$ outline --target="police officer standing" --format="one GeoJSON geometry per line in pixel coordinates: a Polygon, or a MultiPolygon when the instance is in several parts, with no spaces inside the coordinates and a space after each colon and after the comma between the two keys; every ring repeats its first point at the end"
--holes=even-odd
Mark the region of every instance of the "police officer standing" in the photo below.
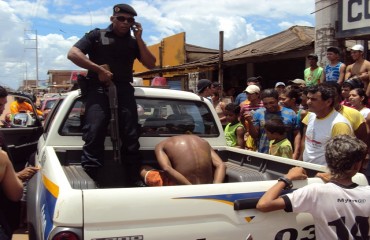
{"type": "Polygon", "coordinates": [[[122,144],[121,152],[122,158],[122,162],[127,166],[126,170],[130,173],[130,179],[133,183],[139,179],[139,168],[141,165],[141,158],[139,152],[139,142],[137,106],[134,96],[134,89],[130,83],[134,80],[132,72],[134,60],[137,58],[148,68],[154,68],[156,60],[146,46],[142,38],[142,27],[140,23],[135,22],[134,16],[138,16],[136,12],[130,5],[124,4],[118,4],[113,7],[113,16],[110,17],[111,24],[105,29],[94,29],[81,38],[70,50],[67,58],[80,67],[88,70],[86,79],[87,85],[85,120],[82,137],[85,142],[81,159],[81,163],[87,173],[93,176],[97,169],[103,166],[104,156],[104,144],[106,132],[110,117],[109,101],[105,92],[110,83],[115,84],[117,89],[119,124],[119,131],[122,144]],[[134,37],[131,36],[130,29],[133,29],[134,37]]]}

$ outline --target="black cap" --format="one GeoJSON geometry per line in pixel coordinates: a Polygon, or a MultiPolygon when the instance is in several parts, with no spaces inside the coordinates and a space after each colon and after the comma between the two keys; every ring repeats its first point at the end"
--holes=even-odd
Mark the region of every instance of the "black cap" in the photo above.
{"type": "Polygon", "coordinates": [[[348,86],[352,89],[359,88],[364,88],[364,84],[363,83],[360,79],[354,78],[350,79],[348,79],[343,82],[343,86],[348,86]]]}
{"type": "Polygon", "coordinates": [[[332,47],[334,46],[327,48],[327,52],[331,52],[336,54],[340,54],[340,49],[337,47],[332,47]]]}
{"type": "Polygon", "coordinates": [[[211,86],[212,82],[210,80],[206,79],[200,79],[197,84],[197,91],[198,93],[201,92],[207,87],[211,86]]]}
{"type": "Polygon", "coordinates": [[[222,85],[218,82],[212,82],[212,85],[215,87],[220,87],[222,85]]]}
{"type": "Polygon", "coordinates": [[[247,79],[247,83],[252,82],[260,82],[262,79],[262,77],[260,76],[256,77],[251,77],[247,79]]]}
{"type": "Polygon", "coordinates": [[[137,14],[133,7],[129,6],[131,5],[125,4],[118,4],[113,7],[113,15],[114,15],[118,13],[126,13],[130,14],[134,16],[137,16],[137,14]]]}
{"type": "Polygon", "coordinates": [[[307,57],[307,59],[314,58],[312,59],[318,60],[318,56],[316,54],[312,53],[313,54],[309,54],[307,57]]]}

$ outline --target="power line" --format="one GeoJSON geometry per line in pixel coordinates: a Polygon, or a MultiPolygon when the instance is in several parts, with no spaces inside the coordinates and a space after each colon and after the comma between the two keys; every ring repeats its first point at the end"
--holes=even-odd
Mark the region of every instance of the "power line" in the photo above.
{"type": "Polygon", "coordinates": [[[313,14],[323,10],[336,4],[338,4],[338,2],[333,2],[335,3],[329,4],[329,5],[315,11],[309,14],[313,14]]]}
{"type": "MultiPolygon", "coordinates": [[[[36,87],[38,87],[39,74],[38,72],[39,68],[38,63],[38,39],[37,30],[33,31],[35,32],[35,39],[26,39],[25,37],[25,41],[30,40],[35,40],[35,48],[24,48],[27,49],[35,49],[36,53],[36,87]]],[[[27,31],[31,31],[30,32],[33,30],[25,30],[25,34],[27,31]]]]}

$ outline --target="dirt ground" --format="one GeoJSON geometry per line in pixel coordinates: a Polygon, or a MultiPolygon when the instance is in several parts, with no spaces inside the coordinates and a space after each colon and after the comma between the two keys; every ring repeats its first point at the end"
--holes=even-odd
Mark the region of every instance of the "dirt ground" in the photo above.
{"type": "Polygon", "coordinates": [[[28,234],[26,233],[26,229],[20,229],[16,231],[13,235],[12,240],[28,240],[28,234]]]}

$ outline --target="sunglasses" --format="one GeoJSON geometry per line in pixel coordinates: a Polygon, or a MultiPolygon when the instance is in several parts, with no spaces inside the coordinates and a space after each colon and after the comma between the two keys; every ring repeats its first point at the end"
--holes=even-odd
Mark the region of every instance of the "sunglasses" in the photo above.
{"type": "Polygon", "coordinates": [[[118,21],[123,22],[127,21],[127,23],[131,24],[135,22],[135,19],[133,17],[129,17],[127,18],[123,16],[114,16],[118,21]]]}

